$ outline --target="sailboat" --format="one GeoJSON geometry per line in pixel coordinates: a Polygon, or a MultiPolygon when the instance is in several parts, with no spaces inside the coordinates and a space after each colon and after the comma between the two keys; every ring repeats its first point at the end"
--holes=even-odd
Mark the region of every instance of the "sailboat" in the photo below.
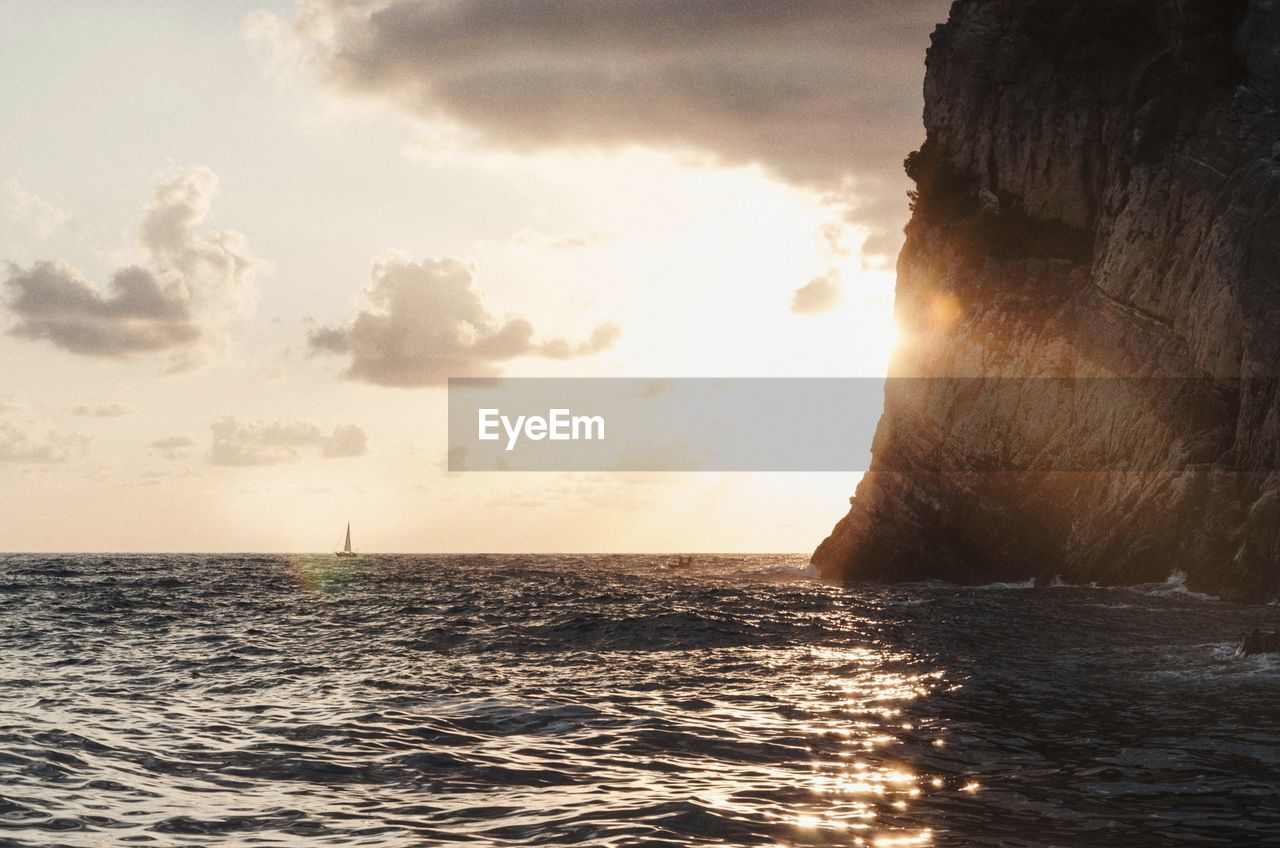
{"type": "Polygon", "coordinates": [[[354,557],[358,555],[352,551],[351,540],[350,523],[348,522],[345,535],[345,539],[342,551],[336,551],[335,554],[338,557],[354,557]]]}

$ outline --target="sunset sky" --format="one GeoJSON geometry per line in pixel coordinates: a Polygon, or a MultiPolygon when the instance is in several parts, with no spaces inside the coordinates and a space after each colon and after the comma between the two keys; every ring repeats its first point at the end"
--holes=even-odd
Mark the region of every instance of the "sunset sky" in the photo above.
{"type": "Polygon", "coordinates": [[[883,375],[892,342],[892,267],[907,209],[901,159],[922,140],[920,91],[927,38],[949,5],[939,0],[896,2],[554,2],[308,1],[301,3],[225,2],[0,3],[0,117],[0,328],[0,550],[139,551],[325,551],[350,519],[357,547],[385,551],[786,551],[811,549],[845,510],[856,480],[851,474],[447,474],[444,380],[454,376],[798,377],[883,375]]]}

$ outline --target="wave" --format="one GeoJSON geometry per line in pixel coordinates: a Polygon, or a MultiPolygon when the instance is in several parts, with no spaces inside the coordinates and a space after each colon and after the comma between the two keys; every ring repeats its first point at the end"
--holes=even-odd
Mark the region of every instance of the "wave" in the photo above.
{"type": "Polygon", "coordinates": [[[31,586],[0,597],[0,643],[14,695],[0,734],[0,845],[165,843],[429,845],[534,845],[847,844],[860,833],[889,842],[931,826],[952,843],[1032,830],[1043,844],[1149,844],[1152,816],[1167,816],[1191,786],[1195,803],[1177,808],[1183,842],[1230,840],[1224,822],[1265,820],[1280,785],[1280,731],[1263,719],[1280,677],[1280,657],[1233,658],[1233,639],[1250,628],[1280,628],[1280,610],[1188,600],[1181,577],[1139,589],[1025,591],[1033,582],[1006,580],[973,589],[940,583],[825,587],[802,554],[696,555],[694,567],[676,575],[659,570],[672,555],[373,558],[341,579],[301,581],[294,557],[182,557],[159,569],[152,559],[65,558],[74,579],[6,578],[31,586]],[[1054,769],[1022,769],[1028,749],[1054,749],[1054,769]],[[1064,812],[1049,819],[1005,801],[1016,795],[1064,812]],[[1100,784],[1125,793],[1122,804],[1098,804],[1100,784]]]}
{"type": "Polygon", "coordinates": [[[1167,654],[1165,660],[1176,667],[1153,669],[1149,674],[1154,679],[1194,681],[1198,682],[1260,678],[1271,678],[1280,674],[1280,656],[1273,654],[1262,654],[1250,656],[1237,656],[1235,643],[1218,642],[1183,646],[1177,651],[1167,654]]]}
{"type": "Polygon", "coordinates": [[[968,588],[979,591],[1004,590],[1012,590],[1031,589],[1036,587],[1036,583],[1034,577],[1023,581],[996,582],[968,587],[968,588]]]}
{"type": "Polygon", "coordinates": [[[1186,584],[1187,576],[1183,571],[1175,570],[1162,583],[1150,584],[1143,584],[1127,587],[1128,590],[1157,597],[1163,597],[1180,596],[1208,602],[1220,602],[1220,598],[1210,594],[1197,592],[1189,589],[1186,584]]]}
{"type": "Polygon", "coordinates": [[[797,579],[818,581],[822,578],[816,567],[811,563],[800,565],[778,563],[768,565],[760,569],[748,573],[753,576],[781,580],[792,580],[797,579]]]}
{"type": "Polygon", "coordinates": [[[810,562],[790,562],[774,560],[760,562],[736,563],[727,568],[713,569],[702,573],[732,577],[744,577],[752,580],[781,581],[821,581],[822,578],[817,568],[810,562]]]}
{"type": "Polygon", "coordinates": [[[1155,597],[1185,597],[1208,602],[1219,602],[1220,598],[1210,594],[1193,591],[1187,587],[1187,576],[1183,571],[1175,570],[1163,582],[1130,585],[1126,586],[1099,586],[1097,582],[1083,583],[1069,583],[1059,575],[1055,575],[1049,582],[1037,584],[1035,579],[1020,581],[1006,581],[967,587],[976,590],[1017,590],[1039,588],[1099,589],[1106,591],[1122,591],[1133,592],[1155,597]]]}

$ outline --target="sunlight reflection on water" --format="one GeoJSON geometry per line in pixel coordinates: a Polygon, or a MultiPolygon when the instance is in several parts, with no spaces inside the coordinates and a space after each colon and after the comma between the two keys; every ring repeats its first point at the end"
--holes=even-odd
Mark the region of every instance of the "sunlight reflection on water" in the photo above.
{"type": "Polygon", "coordinates": [[[661,558],[625,557],[187,557],[0,557],[0,751],[0,844],[88,846],[138,840],[167,845],[548,845],[1093,845],[1132,848],[1154,833],[1160,845],[1280,834],[1280,821],[1262,801],[1280,791],[1280,722],[1264,708],[1278,672],[1269,664],[1231,661],[1220,636],[1280,609],[1248,610],[1184,597],[1144,596],[1140,606],[1117,590],[833,587],[806,579],[800,558],[707,557],[695,573],[672,575],[661,558]]]}
{"type": "Polygon", "coordinates": [[[791,692],[803,717],[800,725],[817,740],[825,740],[825,755],[813,758],[808,786],[812,798],[796,819],[796,842],[839,842],[844,834],[852,845],[926,845],[932,840],[933,830],[910,825],[905,814],[913,800],[921,796],[920,777],[898,762],[896,731],[915,729],[896,722],[902,712],[893,705],[927,696],[943,675],[940,671],[907,673],[885,670],[909,662],[905,654],[870,648],[807,649],[802,662],[793,657],[788,664],[807,665],[812,676],[797,676],[791,692]],[[827,831],[825,839],[815,839],[815,831],[827,831]]]}

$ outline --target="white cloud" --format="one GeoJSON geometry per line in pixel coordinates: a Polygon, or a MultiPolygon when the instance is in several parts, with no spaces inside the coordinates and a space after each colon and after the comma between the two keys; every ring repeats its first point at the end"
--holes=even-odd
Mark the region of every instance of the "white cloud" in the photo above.
{"type": "Polygon", "coordinates": [[[6,229],[13,227],[25,229],[39,239],[47,238],[66,227],[71,221],[70,215],[50,202],[13,180],[8,180],[0,190],[0,219],[4,222],[6,229]]]}
{"type": "Polygon", "coordinates": [[[571,342],[556,338],[540,342],[534,341],[534,327],[519,316],[497,320],[489,311],[482,293],[474,285],[474,266],[454,258],[436,258],[417,263],[397,253],[376,263],[365,291],[367,306],[345,327],[319,327],[307,335],[312,352],[350,356],[346,377],[383,386],[423,386],[444,384],[449,377],[486,377],[500,374],[499,363],[524,355],[561,359],[593,354],[611,348],[621,331],[616,325],[602,324],[585,341],[571,342]]]}
{"type": "Polygon", "coordinates": [[[129,266],[114,273],[105,294],[68,263],[60,260],[38,262],[27,268],[10,266],[4,285],[8,294],[8,311],[17,319],[8,332],[19,338],[48,341],[56,347],[80,355],[118,359],[141,354],[168,353],[172,371],[198,366],[229,344],[228,325],[234,315],[245,310],[253,300],[253,275],[259,262],[249,254],[243,235],[228,230],[197,235],[191,230],[206,217],[218,180],[210,169],[196,166],[179,172],[159,186],[145,209],[138,240],[151,267],[129,266]]]}
{"type": "Polygon", "coordinates": [[[831,310],[840,303],[841,291],[838,272],[833,269],[822,275],[815,277],[805,285],[795,290],[790,308],[792,312],[798,315],[815,315],[831,310]]]}

